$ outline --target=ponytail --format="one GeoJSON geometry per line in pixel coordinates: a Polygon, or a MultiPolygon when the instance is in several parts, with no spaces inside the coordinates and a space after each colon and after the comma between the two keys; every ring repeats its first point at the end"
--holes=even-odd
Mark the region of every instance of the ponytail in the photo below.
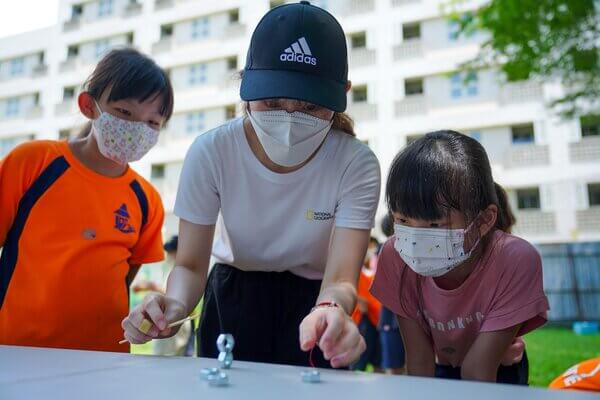
{"type": "Polygon", "coordinates": [[[507,196],[506,191],[498,184],[494,181],[494,186],[497,198],[498,198],[498,214],[496,223],[495,227],[499,230],[503,231],[507,233],[511,233],[512,228],[516,221],[516,219],[511,209],[507,196]]]}
{"type": "Polygon", "coordinates": [[[354,129],[354,122],[352,118],[347,114],[343,112],[338,114],[337,111],[334,115],[332,128],[343,132],[352,136],[356,136],[354,129]]]}

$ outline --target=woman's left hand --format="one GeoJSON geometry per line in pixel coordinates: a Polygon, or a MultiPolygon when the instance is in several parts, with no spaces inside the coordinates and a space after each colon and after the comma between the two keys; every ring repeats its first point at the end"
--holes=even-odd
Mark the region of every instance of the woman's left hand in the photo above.
{"type": "Polygon", "coordinates": [[[366,344],[357,327],[349,316],[339,307],[322,307],[316,309],[304,318],[300,326],[300,346],[303,351],[310,351],[314,346],[318,345],[324,355],[324,358],[329,361],[333,368],[338,368],[348,366],[357,360],[366,349],[366,344]]]}

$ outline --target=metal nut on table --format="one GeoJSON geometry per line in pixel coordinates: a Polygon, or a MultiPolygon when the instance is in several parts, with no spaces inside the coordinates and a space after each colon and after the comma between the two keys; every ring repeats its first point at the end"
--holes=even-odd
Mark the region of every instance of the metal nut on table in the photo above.
{"type": "Polygon", "coordinates": [[[229,334],[220,334],[218,337],[217,342],[216,342],[218,350],[221,352],[232,352],[234,348],[235,344],[235,341],[233,335],[229,334]]]}
{"type": "Polygon", "coordinates": [[[302,381],[308,383],[316,383],[320,382],[320,372],[317,370],[306,370],[301,372],[302,381]]]}
{"type": "Polygon", "coordinates": [[[202,379],[207,380],[208,380],[210,376],[218,375],[220,373],[220,369],[218,368],[203,368],[201,371],[201,375],[202,379]]]}
{"type": "Polygon", "coordinates": [[[218,357],[219,364],[222,369],[228,369],[231,367],[233,360],[233,354],[230,352],[221,352],[218,357]]]}
{"type": "Polygon", "coordinates": [[[220,372],[214,375],[210,375],[208,378],[208,382],[210,386],[219,387],[227,386],[229,383],[229,379],[227,374],[222,372],[220,372]]]}

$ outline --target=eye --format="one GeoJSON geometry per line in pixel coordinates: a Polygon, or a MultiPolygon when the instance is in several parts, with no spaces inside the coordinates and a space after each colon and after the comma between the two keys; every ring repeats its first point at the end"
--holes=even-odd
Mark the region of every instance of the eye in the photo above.
{"type": "Polygon", "coordinates": [[[409,222],[405,219],[403,218],[399,218],[395,221],[401,224],[406,224],[409,222]]]}
{"type": "Polygon", "coordinates": [[[438,223],[430,223],[430,227],[435,228],[440,227],[440,224],[438,223]]]}
{"type": "Polygon", "coordinates": [[[149,121],[149,123],[152,127],[156,127],[157,129],[160,128],[161,124],[158,122],[154,121],[150,120],[152,121],[149,121]]]}
{"type": "Polygon", "coordinates": [[[126,116],[131,116],[131,112],[125,109],[121,108],[115,108],[115,110],[122,114],[126,116]]]}

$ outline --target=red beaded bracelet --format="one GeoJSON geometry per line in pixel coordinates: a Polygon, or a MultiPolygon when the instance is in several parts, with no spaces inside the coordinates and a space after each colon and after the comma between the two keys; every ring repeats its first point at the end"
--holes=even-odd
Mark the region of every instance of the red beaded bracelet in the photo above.
{"type": "Polygon", "coordinates": [[[312,313],[315,310],[319,308],[330,308],[334,307],[335,308],[339,308],[341,307],[338,303],[330,301],[324,301],[317,304],[313,307],[312,308],[310,312],[312,313]]]}

